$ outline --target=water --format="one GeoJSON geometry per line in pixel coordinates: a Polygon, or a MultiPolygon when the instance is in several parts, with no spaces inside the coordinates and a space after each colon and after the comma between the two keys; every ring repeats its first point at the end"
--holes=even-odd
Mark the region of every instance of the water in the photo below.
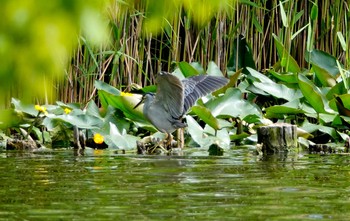
{"type": "Polygon", "coordinates": [[[210,157],[206,151],[188,149],[180,156],[165,156],[119,155],[109,151],[85,151],[85,156],[74,156],[72,150],[56,151],[45,153],[27,153],[5,152],[0,153],[0,220],[347,220],[350,215],[350,175],[349,156],[333,155],[298,155],[284,159],[277,157],[262,159],[254,154],[252,149],[242,149],[229,151],[223,156],[210,157]]]}

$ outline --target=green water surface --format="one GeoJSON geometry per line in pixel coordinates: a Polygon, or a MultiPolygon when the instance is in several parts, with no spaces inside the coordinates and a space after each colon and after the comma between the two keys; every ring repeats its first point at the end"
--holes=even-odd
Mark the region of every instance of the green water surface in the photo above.
{"type": "Polygon", "coordinates": [[[205,150],[188,149],[179,155],[165,156],[147,156],[132,154],[117,154],[110,151],[102,151],[86,150],[84,156],[75,156],[72,150],[53,151],[44,153],[32,153],[0,152],[0,220],[350,220],[350,156],[342,155],[296,155],[292,157],[273,157],[266,159],[256,156],[253,149],[228,150],[223,156],[209,156],[205,150]]]}

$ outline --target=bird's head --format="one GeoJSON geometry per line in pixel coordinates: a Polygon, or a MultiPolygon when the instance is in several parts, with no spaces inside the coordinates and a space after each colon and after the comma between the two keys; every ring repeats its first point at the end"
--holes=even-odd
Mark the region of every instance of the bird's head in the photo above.
{"type": "Polygon", "coordinates": [[[143,103],[149,101],[153,100],[153,99],[155,95],[154,93],[145,93],[142,97],[139,103],[137,103],[133,109],[135,109],[143,103]]]}

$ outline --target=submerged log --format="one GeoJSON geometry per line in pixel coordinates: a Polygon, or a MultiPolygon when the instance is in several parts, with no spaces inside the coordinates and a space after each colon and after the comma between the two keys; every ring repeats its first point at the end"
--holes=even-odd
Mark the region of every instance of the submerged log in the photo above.
{"type": "Polygon", "coordinates": [[[262,145],[261,150],[264,154],[270,154],[290,151],[293,148],[298,148],[297,131],[297,126],[289,124],[281,123],[283,124],[276,124],[265,126],[260,127],[257,131],[258,137],[258,143],[262,145]]]}

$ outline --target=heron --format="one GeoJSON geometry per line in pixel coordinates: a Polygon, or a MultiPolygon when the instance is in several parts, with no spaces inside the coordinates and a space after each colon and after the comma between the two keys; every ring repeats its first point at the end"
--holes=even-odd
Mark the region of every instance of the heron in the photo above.
{"type": "Polygon", "coordinates": [[[140,104],[144,103],[143,109],[143,113],[146,119],[154,125],[157,130],[166,134],[165,141],[167,139],[166,146],[169,147],[173,138],[171,134],[177,129],[187,127],[187,123],[183,122],[183,117],[187,112],[195,103],[198,99],[210,93],[219,89],[228,83],[228,79],[224,77],[205,75],[200,75],[194,76],[181,80],[172,74],[167,72],[161,71],[156,78],[157,89],[156,93],[145,93],[139,103],[137,103],[134,109],[138,107],[140,104]]]}

